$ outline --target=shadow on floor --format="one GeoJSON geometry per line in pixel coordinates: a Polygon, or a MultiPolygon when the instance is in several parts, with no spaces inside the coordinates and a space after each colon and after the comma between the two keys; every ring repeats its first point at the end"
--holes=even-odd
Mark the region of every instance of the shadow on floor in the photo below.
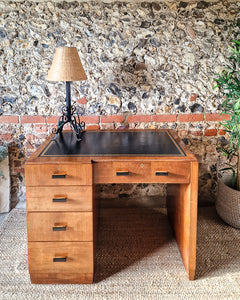
{"type": "Polygon", "coordinates": [[[166,214],[158,211],[154,211],[150,209],[104,209],[100,210],[98,229],[98,237],[95,266],[95,282],[99,282],[113,275],[130,266],[136,262],[146,257],[157,249],[165,247],[171,242],[174,242],[174,238],[166,214]]]}
{"type": "MultiPolygon", "coordinates": [[[[174,269],[174,263],[182,264],[181,270],[184,269],[182,261],[176,245],[172,230],[170,226],[166,215],[166,211],[159,209],[155,211],[148,209],[132,209],[101,209],[99,219],[98,241],[97,246],[95,266],[95,282],[99,282],[127,268],[155,252],[159,257],[159,262],[170,263],[167,253],[171,254],[171,259],[174,269]],[[175,255],[174,259],[172,255],[175,255]]],[[[198,217],[197,251],[196,274],[195,279],[200,279],[226,275],[227,273],[233,274],[240,271],[240,230],[234,228],[224,223],[217,215],[214,206],[199,208],[198,217]]],[[[159,273],[162,271],[159,264],[159,273]]]]}

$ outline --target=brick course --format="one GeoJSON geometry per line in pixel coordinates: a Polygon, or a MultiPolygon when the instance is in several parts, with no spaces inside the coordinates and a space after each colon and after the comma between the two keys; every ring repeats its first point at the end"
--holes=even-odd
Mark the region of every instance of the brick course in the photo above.
{"type": "MultiPolygon", "coordinates": [[[[189,134],[193,136],[204,136],[209,137],[219,135],[224,135],[227,133],[222,129],[212,128],[210,129],[206,127],[209,125],[204,122],[216,122],[216,126],[221,120],[229,119],[229,115],[221,115],[217,113],[198,114],[170,114],[148,115],[133,115],[127,116],[126,121],[127,125],[126,128],[150,128],[154,129],[157,128],[161,128],[167,124],[159,125],[162,123],[177,123],[176,128],[180,137],[187,137],[189,134]],[[203,130],[188,128],[190,122],[199,122],[202,124],[203,130]],[[149,123],[145,127],[144,123],[149,123]],[[155,125],[151,122],[157,123],[155,125]]],[[[15,125],[13,124],[20,124],[17,126],[23,126],[23,131],[27,129],[28,133],[25,137],[30,140],[37,139],[35,140],[41,139],[40,135],[41,133],[46,135],[52,131],[52,128],[56,127],[58,122],[59,116],[45,116],[41,115],[37,116],[26,116],[9,115],[5,116],[0,116],[0,129],[2,132],[1,137],[1,141],[5,141],[8,142],[12,140],[14,136],[13,132],[15,125]]],[[[81,116],[80,121],[85,121],[87,130],[96,130],[100,129],[104,130],[109,129],[117,129],[116,123],[123,123],[125,119],[124,115],[111,115],[107,116],[81,116]]],[[[65,125],[63,130],[71,130],[70,125],[65,125]]],[[[171,128],[170,127],[163,127],[165,128],[171,128]]]]}
{"type": "Polygon", "coordinates": [[[99,130],[100,128],[100,126],[98,125],[87,125],[86,128],[86,130],[99,130]]]}
{"type": "Polygon", "coordinates": [[[217,134],[217,129],[206,129],[205,132],[205,136],[216,136],[217,134]]]}
{"type": "Polygon", "coordinates": [[[87,103],[87,101],[85,97],[79,99],[78,98],[77,103],[82,104],[83,104],[83,105],[87,103]]]}
{"type": "Polygon", "coordinates": [[[127,122],[132,123],[148,122],[152,121],[151,120],[151,116],[149,115],[131,115],[133,116],[128,116],[127,118],[127,122]]]}
{"type": "Polygon", "coordinates": [[[181,122],[196,122],[203,121],[204,119],[204,115],[202,114],[182,114],[184,115],[179,115],[178,117],[178,121],[181,122]]]}
{"type": "Polygon", "coordinates": [[[0,123],[10,123],[14,124],[19,123],[19,117],[14,115],[8,115],[4,116],[0,116],[0,123]]]}
{"type": "Polygon", "coordinates": [[[7,133],[3,134],[0,134],[0,140],[4,141],[9,142],[13,139],[13,134],[7,133]]]}
{"type": "Polygon", "coordinates": [[[46,122],[46,118],[43,116],[21,116],[20,121],[21,119],[21,123],[44,123],[46,122]]]}
{"type": "Polygon", "coordinates": [[[99,116],[81,116],[80,119],[80,121],[82,121],[86,123],[87,124],[99,124],[99,116]]]}
{"type": "MultiPolygon", "coordinates": [[[[154,122],[158,123],[165,122],[178,122],[182,123],[187,122],[197,122],[206,121],[217,122],[231,119],[230,116],[226,114],[221,115],[216,113],[213,114],[171,114],[149,115],[132,115],[127,117],[127,122],[132,123],[139,123],[154,122]]],[[[48,116],[46,117],[42,115],[36,116],[18,116],[12,115],[10,116],[0,116],[0,124],[15,124],[19,123],[26,124],[45,124],[43,125],[52,124],[57,124],[60,116],[48,116]]],[[[111,123],[115,122],[120,123],[124,122],[124,115],[110,115],[108,116],[80,116],[80,121],[84,121],[88,124],[111,123]]]]}
{"type": "Polygon", "coordinates": [[[194,136],[202,136],[203,134],[203,132],[198,130],[199,131],[196,130],[192,130],[194,131],[190,131],[190,134],[194,136]]]}
{"type": "Polygon", "coordinates": [[[222,115],[215,113],[211,114],[206,114],[205,116],[205,120],[208,121],[219,121],[230,120],[230,116],[226,114],[222,114],[222,115]]]}
{"type": "Polygon", "coordinates": [[[53,123],[51,124],[57,124],[59,119],[59,117],[57,116],[50,116],[52,117],[47,117],[46,121],[47,119],[47,124],[53,123]]]}
{"type": "Polygon", "coordinates": [[[177,120],[177,115],[172,115],[168,114],[170,115],[153,115],[152,117],[152,121],[155,122],[176,122],[177,120]]]}
{"type": "Polygon", "coordinates": [[[226,133],[223,129],[219,129],[219,130],[218,134],[221,135],[225,135],[226,133]]]}
{"type": "Polygon", "coordinates": [[[124,116],[122,115],[112,115],[108,116],[102,116],[100,117],[101,123],[111,123],[115,122],[122,123],[124,120],[124,116]]]}

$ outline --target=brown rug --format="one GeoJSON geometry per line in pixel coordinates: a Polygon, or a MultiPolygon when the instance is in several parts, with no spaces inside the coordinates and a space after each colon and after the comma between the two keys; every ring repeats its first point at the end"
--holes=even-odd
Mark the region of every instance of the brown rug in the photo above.
{"type": "Polygon", "coordinates": [[[30,283],[27,261],[27,244],[25,216],[25,211],[21,209],[14,209],[3,223],[0,229],[0,299],[113,299],[240,299],[240,231],[224,224],[217,216],[213,207],[199,209],[198,226],[197,261],[197,277],[195,281],[189,282],[170,227],[167,220],[165,209],[154,210],[144,209],[100,209],[100,215],[95,274],[95,283],[91,285],[34,285],[30,283]]]}

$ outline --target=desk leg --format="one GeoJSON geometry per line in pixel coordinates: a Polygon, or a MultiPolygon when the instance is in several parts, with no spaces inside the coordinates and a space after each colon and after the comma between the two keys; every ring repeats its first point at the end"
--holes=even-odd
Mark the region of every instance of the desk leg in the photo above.
{"type": "Polygon", "coordinates": [[[97,198],[96,195],[96,186],[94,183],[93,188],[93,237],[94,255],[94,263],[95,265],[96,250],[97,244],[97,240],[98,222],[98,211],[99,211],[97,198]]]}
{"type": "Polygon", "coordinates": [[[167,200],[168,216],[171,224],[174,231],[176,240],[182,257],[183,262],[189,278],[189,280],[194,280],[195,275],[196,263],[196,247],[197,225],[197,208],[198,186],[198,162],[191,162],[191,169],[190,184],[168,184],[168,196],[167,200]]]}

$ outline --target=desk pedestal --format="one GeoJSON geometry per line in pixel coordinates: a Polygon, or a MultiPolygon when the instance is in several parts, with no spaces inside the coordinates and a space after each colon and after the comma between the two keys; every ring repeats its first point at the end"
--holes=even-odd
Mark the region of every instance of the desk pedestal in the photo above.
{"type": "Polygon", "coordinates": [[[190,280],[194,280],[195,275],[196,263],[196,244],[197,222],[197,204],[198,182],[198,163],[192,161],[191,166],[191,180],[189,184],[169,184],[167,187],[167,207],[169,220],[171,224],[174,231],[175,236],[183,261],[187,273],[190,280]]]}

